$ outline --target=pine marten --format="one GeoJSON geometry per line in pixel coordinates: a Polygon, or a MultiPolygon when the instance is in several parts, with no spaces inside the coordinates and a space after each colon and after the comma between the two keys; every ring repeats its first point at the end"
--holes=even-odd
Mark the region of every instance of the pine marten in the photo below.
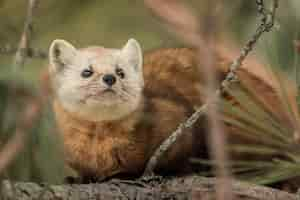
{"type": "MultiPolygon", "coordinates": [[[[122,49],[110,49],[102,47],[92,47],[77,49],[69,43],[63,40],[55,40],[51,45],[49,54],[50,64],[50,77],[55,95],[53,104],[57,122],[63,137],[67,163],[83,178],[95,177],[100,180],[122,174],[138,176],[142,173],[148,160],[156,149],[177,127],[180,123],[185,121],[195,110],[205,102],[203,79],[199,70],[196,51],[188,48],[175,48],[154,50],[143,55],[140,45],[136,40],[130,39],[122,49]]],[[[189,170],[188,159],[204,146],[206,133],[200,120],[194,127],[188,130],[171,148],[159,163],[156,171],[173,172],[189,170]]],[[[242,68],[238,73],[251,83],[259,82],[258,91],[268,89],[265,95],[276,93],[274,87],[254,73],[242,68]]],[[[226,58],[218,50],[216,68],[221,78],[227,72],[230,65],[230,60],[226,58]]]]}

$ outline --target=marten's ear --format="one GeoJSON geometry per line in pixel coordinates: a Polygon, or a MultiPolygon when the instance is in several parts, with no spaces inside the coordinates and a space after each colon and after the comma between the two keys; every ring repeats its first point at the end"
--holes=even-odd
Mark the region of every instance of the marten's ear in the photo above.
{"type": "Polygon", "coordinates": [[[138,72],[142,72],[143,62],[143,57],[141,48],[138,42],[134,39],[129,39],[125,46],[122,48],[121,53],[123,59],[126,59],[129,65],[130,66],[134,67],[134,69],[138,72]]]}
{"type": "Polygon", "coordinates": [[[50,71],[56,73],[62,71],[65,66],[72,65],[73,61],[75,60],[76,54],[77,51],[75,47],[66,41],[58,39],[53,41],[50,47],[49,52],[50,67],[50,71]]]}

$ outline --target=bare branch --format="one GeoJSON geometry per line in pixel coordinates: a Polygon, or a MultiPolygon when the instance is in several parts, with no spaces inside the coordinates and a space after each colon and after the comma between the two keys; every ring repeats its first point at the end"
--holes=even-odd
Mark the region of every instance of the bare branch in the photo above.
{"type": "Polygon", "coordinates": [[[208,104],[204,104],[200,109],[197,109],[197,111],[193,113],[193,115],[188,118],[185,122],[180,124],[176,130],[171,134],[169,138],[168,138],[162,143],[149,160],[145,169],[143,177],[144,176],[150,176],[153,172],[155,168],[157,165],[158,161],[171,146],[176,142],[178,137],[182,135],[184,132],[184,130],[186,130],[192,127],[194,124],[199,118],[201,116],[207,111],[207,108],[208,104]]]}
{"type": "MultiPolygon", "coordinates": [[[[25,56],[29,58],[46,59],[47,59],[48,56],[46,51],[39,49],[28,47],[25,51],[25,56]]],[[[6,44],[8,45],[0,46],[0,54],[3,55],[11,55],[16,54],[16,53],[18,49],[15,47],[10,46],[12,45],[6,44]]]]}
{"type": "Polygon", "coordinates": [[[222,83],[221,82],[221,87],[219,91],[217,91],[217,96],[224,90],[228,88],[230,82],[237,80],[236,74],[236,70],[241,66],[246,58],[253,49],[256,44],[261,37],[265,32],[269,32],[273,27],[277,8],[278,8],[278,0],[273,0],[273,6],[271,12],[269,12],[265,9],[264,4],[264,0],[256,0],[256,2],[258,9],[259,15],[260,13],[262,17],[261,19],[261,23],[252,37],[246,44],[242,50],[238,58],[234,60],[226,77],[222,83]]]}

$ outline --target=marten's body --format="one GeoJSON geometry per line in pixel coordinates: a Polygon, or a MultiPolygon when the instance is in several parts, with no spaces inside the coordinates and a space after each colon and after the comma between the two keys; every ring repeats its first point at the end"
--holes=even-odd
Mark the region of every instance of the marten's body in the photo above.
{"type": "MultiPolygon", "coordinates": [[[[204,103],[205,96],[202,92],[204,87],[197,63],[195,50],[185,48],[179,49],[161,49],[144,54],[144,62],[141,61],[139,45],[134,41],[130,40],[115,58],[114,54],[106,53],[118,50],[107,50],[95,47],[81,50],[76,50],[69,44],[59,40],[54,42],[50,50],[51,68],[51,75],[56,95],[54,102],[54,108],[58,125],[63,136],[67,163],[83,177],[95,177],[101,179],[123,174],[130,175],[138,175],[142,173],[148,160],[159,145],[184,121],[200,106],[204,103]],[[83,70],[77,70],[73,61],[78,56],[82,59],[74,62],[85,63],[85,58],[94,59],[93,63],[84,65],[93,67],[93,72],[90,77],[74,79],[73,71],[81,75],[83,70]],[[117,79],[110,87],[118,91],[105,93],[107,88],[102,84],[104,74],[116,74],[117,79]],[[125,56],[133,56],[133,59],[128,59],[126,64],[118,64],[126,48],[131,50],[125,56]],[[124,65],[125,76],[118,77],[118,71],[114,69],[124,65]],[[121,95],[123,90],[133,94],[134,99],[130,97],[126,98],[121,95]],[[68,81],[74,81],[83,82],[82,85],[69,85],[68,81]],[[89,101],[89,97],[100,94],[101,98],[89,101]],[[128,69],[137,65],[143,65],[132,71],[128,69]],[[80,96],[74,101],[72,94],[80,96]],[[98,82],[100,93],[96,92],[98,82]],[[129,73],[138,74],[133,78],[129,73]],[[88,88],[93,88],[92,93],[88,88]],[[136,85],[130,85],[133,81],[136,85]],[[97,105],[98,100],[101,105],[97,105]],[[70,92],[73,88],[77,89],[70,92]],[[125,106],[121,107],[124,102],[125,106]]],[[[201,120],[194,128],[187,130],[185,135],[176,142],[159,163],[157,170],[170,172],[188,170],[187,160],[204,145],[205,131],[200,128],[201,120]]],[[[221,78],[228,69],[230,61],[219,55],[215,66],[221,78]]],[[[261,80],[251,73],[241,69],[240,75],[249,77],[250,82],[261,80]]],[[[270,93],[274,93],[272,87],[265,84],[266,86],[259,86],[264,89],[268,88],[270,93]]]]}
{"type": "MultiPolygon", "coordinates": [[[[138,175],[142,172],[148,159],[159,145],[176,129],[176,127],[194,112],[194,107],[201,105],[201,101],[199,79],[199,73],[196,66],[196,62],[193,51],[189,49],[168,49],[158,52],[150,53],[145,55],[144,60],[144,72],[145,86],[143,92],[143,97],[139,103],[137,109],[125,117],[117,120],[107,121],[98,121],[94,122],[75,115],[67,111],[57,99],[54,104],[57,121],[63,135],[67,162],[83,176],[95,176],[101,179],[118,174],[138,175]],[[167,59],[158,59],[158,56],[166,58],[167,59]]],[[[161,170],[165,169],[167,171],[178,170],[180,171],[187,170],[185,164],[187,158],[191,156],[195,147],[197,139],[195,129],[188,130],[184,137],[180,138],[178,143],[173,146],[159,166],[161,170]]]]}

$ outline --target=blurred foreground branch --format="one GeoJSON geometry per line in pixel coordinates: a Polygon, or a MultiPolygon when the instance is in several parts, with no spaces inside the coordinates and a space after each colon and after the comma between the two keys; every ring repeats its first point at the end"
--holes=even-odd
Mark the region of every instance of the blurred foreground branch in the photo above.
{"type": "MultiPolygon", "coordinates": [[[[194,46],[197,51],[197,57],[200,69],[204,74],[207,83],[206,88],[207,99],[210,101],[214,95],[214,91],[217,87],[215,62],[216,62],[214,47],[215,43],[218,24],[217,13],[220,3],[218,0],[212,1],[208,3],[206,21],[209,25],[206,30],[202,30],[196,17],[192,14],[191,9],[187,8],[186,5],[179,1],[146,0],[145,3],[151,8],[153,12],[161,18],[171,30],[175,33],[185,42],[190,46],[194,46]]],[[[230,182],[230,174],[226,167],[227,166],[227,154],[225,150],[226,142],[226,138],[221,127],[217,110],[214,105],[210,104],[207,110],[208,122],[210,130],[210,141],[209,145],[212,158],[216,160],[216,172],[219,178],[216,185],[216,196],[218,200],[225,199],[229,200],[233,199],[232,189],[230,182]]],[[[148,175],[152,173],[156,166],[158,161],[164,156],[164,152],[174,143],[179,135],[183,134],[184,129],[188,126],[192,126],[194,122],[191,123],[191,119],[188,119],[188,121],[180,125],[178,129],[159,147],[149,161],[144,174],[148,175]]],[[[193,114],[193,120],[195,119],[193,114]]]]}
{"type": "MultiPolygon", "coordinates": [[[[133,199],[162,200],[162,199],[185,200],[201,199],[206,200],[211,199],[215,199],[216,195],[215,186],[217,180],[214,178],[204,178],[197,176],[189,176],[187,177],[175,178],[167,180],[161,183],[157,182],[153,182],[148,184],[136,181],[131,181],[113,180],[103,183],[79,185],[55,185],[51,186],[32,183],[13,183],[5,181],[2,184],[1,191],[3,195],[3,199],[28,200],[32,200],[37,199],[42,200],[59,199],[61,200],[74,199],[78,200],[83,199],[103,199],[107,200],[114,199],[125,199],[129,200],[133,199]]],[[[234,195],[235,193],[236,200],[296,200],[300,199],[296,195],[281,191],[265,187],[238,182],[232,182],[234,195]]]]}
{"type": "MultiPolygon", "coordinates": [[[[21,122],[17,123],[16,130],[14,136],[9,140],[7,144],[4,145],[0,153],[0,173],[4,172],[3,171],[10,163],[23,148],[27,139],[26,131],[30,130],[41,111],[42,105],[42,100],[35,100],[35,99],[30,102],[29,101],[21,118],[21,122]]],[[[14,72],[17,74],[19,70],[23,67],[27,55],[23,52],[27,52],[32,38],[32,29],[33,29],[32,25],[34,13],[36,7],[38,2],[37,0],[29,0],[28,3],[27,16],[25,22],[24,31],[21,37],[21,40],[15,56],[13,64],[14,68],[14,72]]],[[[15,84],[13,88],[15,95],[17,94],[17,89],[15,84]]]]}
{"type": "Polygon", "coordinates": [[[294,43],[294,45],[296,49],[297,53],[299,53],[300,55],[300,41],[299,40],[295,40],[294,43]]]}
{"type": "Polygon", "coordinates": [[[21,117],[22,121],[18,123],[17,124],[16,130],[14,135],[2,148],[0,152],[0,174],[1,174],[13,160],[16,156],[23,148],[26,142],[27,136],[27,131],[31,129],[40,115],[42,106],[41,107],[41,102],[33,101],[29,103],[27,104],[29,104],[26,108],[22,116],[21,117]]]}
{"type": "MultiPolygon", "coordinates": [[[[273,0],[273,5],[271,11],[267,10],[263,0],[256,0],[258,11],[261,16],[261,22],[258,27],[256,31],[249,41],[246,44],[242,50],[240,56],[234,60],[226,77],[222,82],[220,87],[217,91],[212,98],[208,99],[208,102],[198,109],[196,111],[188,120],[180,125],[171,135],[168,139],[163,142],[150,159],[148,163],[144,174],[147,175],[151,174],[155,168],[159,159],[161,159],[166,151],[175,143],[177,138],[183,134],[185,129],[192,127],[195,122],[199,119],[199,117],[208,112],[210,105],[213,105],[218,98],[225,89],[229,86],[230,82],[238,80],[235,73],[237,69],[241,66],[248,55],[252,50],[257,42],[265,32],[269,32],[274,25],[274,20],[278,6],[278,0],[273,0]]],[[[162,3],[162,1],[156,0],[145,0],[145,3],[159,16],[167,23],[171,26],[175,23],[177,24],[173,28],[178,35],[183,37],[190,45],[192,41],[198,41],[198,44],[193,44],[201,47],[201,37],[199,41],[199,33],[198,29],[193,20],[189,21],[189,23],[185,23],[185,20],[179,20],[183,17],[178,18],[178,10],[172,11],[170,10],[171,6],[167,6],[166,3],[162,3]],[[160,2],[163,5],[157,6],[160,2]],[[177,22],[173,19],[178,19],[177,22]]],[[[183,16],[187,15],[186,8],[179,10],[180,11],[184,10],[183,16]]],[[[202,45],[202,47],[207,47],[207,45],[202,45]]],[[[178,8],[177,4],[174,8],[178,8]]],[[[191,18],[189,15],[187,18],[191,18]]],[[[174,1],[172,1],[175,5],[174,1]]],[[[205,56],[205,50],[204,53],[205,56]]]]}

